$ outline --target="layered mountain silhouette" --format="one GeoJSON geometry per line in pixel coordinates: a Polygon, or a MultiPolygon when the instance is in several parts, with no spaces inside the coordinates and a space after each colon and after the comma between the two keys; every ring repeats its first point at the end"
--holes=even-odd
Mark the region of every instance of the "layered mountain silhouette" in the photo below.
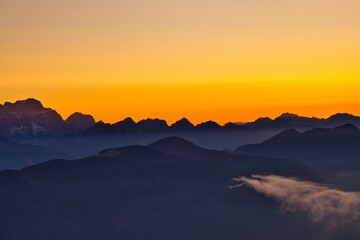
{"type": "Polygon", "coordinates": [[[269,118],[260,118],[253,122],[245,124],[247,128],[255,129],[274,128],[279,128],[284,129],[293,128],[302,129],[320,127],[335,127],[347,124],[352,124],[356,126],[360,126],[360,117],[356,116],[346,113],[340,113],[333,115],[326,119],[311,117],[313,118],[299,116],[299,115],[288,113],[284,113],[278,117],[273,120],[269,118]]]}
{"type": "Polygon", "coordinates": [[[28,166],[47,161],[48,160],[59,158],[67,158],[68,156],[56,150],[50,149],[40,146],[29,144],[21,144],[5,138],[0,137],[0,170],[9,169],[20,169],[24,167],[28,166]]]}
{"type": "MultiPolygon", "coordinates": [[[[4,239],[53,239],[74,239],[78,240],[101,239],[113,240],[122,239],[167,239],[171,240],[194,239],[216,240],[221,239],[268,239],[287,240],[318,239],[324,235],[318,225],[313,225],[301,214],[280,214],[276,202],[246,187],[228,189],[234,177],[259,175],[276,175],[330,184],[353,191],[358,191],[360,187],[360,142],[359,117],[344,113],[336,114],[326,119],[302,117],[294,114],[286,113],[274,119],[262,118],[250,123],[228,123],[222,126],[212,120],[195,125],[184,117],[170,126],[163,119],[146,119],[136,122],[130,118],[111,124],[100,121],[96,123],[92,116],[74,112],[66,121],[54,109],[46,108],[34,98],[0,105],[0,141],[0,175],[0,236],[4,239]],[[233,148],[238,147],[235,151],[222,151],[213,149],[233,148]],[[76,160],[60,160],[68,157],[64,154],[75,156],[76,160]],[[23,142],[40,142],[41,146],[23,142]]],[[[359,232],[353,233],[348,229],[330,236],[326,239],[358,239],[359,232]]]]}
{"type": "Polygon", "coordinates": [[[184,118],[169,126],[165,120],[157,119],[146,119],[136,122],[130,118],[111,124],[100,121],[96,123],[94,119],[91,115],[87,115],[76,112],[64,121],[60,115],[53,109],[43,107],[40,101],[32,98],[11,103],[7,102],[3,105],[0,105],[0,136],[13,138],[26,137],[36,138],[47,137],[59,137],[67,135],[97,136],[102,135],[114,135],[132,133],[150,133],[179,132],[200,132],[233,131],[274,130],[280,131],[291,128],[302,130],[318,127],[334,127],[346,124],[351,124],[360,127],[360,117],[345,113],[338,113],[326,119],[304,117],[289,113],[285,113],[275,119],[265,118],[260,118],[253,122],[243,124],[229,123],[222,126],[213,121],[209,121],[201,123],[195,126],[188,119],[184,118]]]}
{"type": "Polygon", "coordinates": [[[15,138],[23,137],[28,138],[53,137],[59,137],[69,133],[75,133],[80,132],[95,124],[93,117],[79,113],[72,114],[65,122],[62,118],[56,111],[50,108],[45,108],[39,100],[29,98],[31,99],[18,101],[14,103],[6,102],[4,105],[0,105],[0,136],[15,138]]]}
{"type": "Polygon", "coordinates": [[[309,179],[316,179],[315,173],[302,164],[290,160],[248,156],[239,156],[223,152],[205,149],[179,138],[173,137],[160,140],[147,146],[137,145],[103,150],[97,155],[76,161],[56,160],[23,169],[19,171],[8,171],[0,172],[0,234],[5,239],[108,239],[217,239],[260,239],[264,236],[276,234],[277,239],[300,239],[310,233],[305,231],[310,226],[305,222],[279,213],[273,201],[263,197],[248,188],[244,188],[234,191],[228,188],[232,178],[244,175],[259,174],[271,174],[309,179]],[[296,233],[301,229],[304,234],[300,237],[296,233]]]}
{"type": "Polygon", "coordinates": [[[309,129],[317,127],[334,127],[346,124],[352,124],[360,127],[360,117],[349,114],[336,114],[326,119],[302,117],[294,114],[285,113],[273,120],[269,118],[260,118],[253,122],[244,124],[228,123],[222,126],[213,121],[204,122],[197,125],[192,124],[188,119],[184,118],[169,126],[164,120],[158,119],[146,119],[136,123],[131,118],[127,118],[114,124],[107,124],[99,122],[82,133],[85,135],[97,135],[110,134],[133,133],[150,133],[173,132],[186,132],[209,131],[245,130],[246,131],[253,130],[282,129],[284,130],[289,128],[304,129],[309,129]],[[129,123],[131,123],[131,127],[129,127],[129,123]]]}
{"type": "Polygon", "coordinates": [[[360,131],[355,125],[347,124],[342,126],[334,128],[317,128],[303,132],[299,132],[293,129],[287,130],[259,144],[251,144],[239,147],[234,152],[238,154],[250,154],[263,156],[288,158],[311,164],[317,164],[323,167],[325,167],[333,164],[337,169],[352,168],[357,167],[360,171],[360,131]]]}
{"type": "MultiPolygon", "coordinates": [[[[226,128],[221,126],[213,121],[204,122],[194,126],[188,119],[184,118],[180,120],[169,126],[165,120],[157,119],[145,119],[140,121],[136,123],[133,119],[127,118],[123,120],[113,124],[103,123],[105,122],[99,122],[94,125],[83,132],[82,135],[88,136],[105,135],[114,135],[128,133],[153,133],[176,132],[181,132],[204,131],[215,131],[226,130],[226,128]]],[[[234,124],[236,129],[243,129],[242,126],[234,124]]]]}

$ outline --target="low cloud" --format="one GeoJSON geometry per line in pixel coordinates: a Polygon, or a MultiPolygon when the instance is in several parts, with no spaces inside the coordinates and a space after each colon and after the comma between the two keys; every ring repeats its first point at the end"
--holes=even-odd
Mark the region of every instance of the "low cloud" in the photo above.
{"type": "Polygon", "coordinates": [[[335,228],[339,226],[350,225],[358,225],[360,220],[360,192],[345,192],[314,183],[302,181],[292,178],[287,178],[279,176],[267,176],[253,175],[251,178],[243,177],[232,179],[240,184],[230,187],[230,188],[234,188],[243,186],[247,186],[264,195],[272,198],[279,202],[286,211],[293,212],[303,212],[307,213],[311,221],[315,223],[320,223],[330,228],[335,228]]]}

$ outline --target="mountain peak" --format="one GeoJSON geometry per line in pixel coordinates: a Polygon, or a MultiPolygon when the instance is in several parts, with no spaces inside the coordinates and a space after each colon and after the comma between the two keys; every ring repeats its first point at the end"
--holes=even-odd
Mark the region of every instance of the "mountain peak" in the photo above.
{"type": "Polygon", "coordinates": [[[207,131],[208,130],[217,130],[221,129],[221,126],[217,123],[213,121],[207,121],[202,123],[201,123],[196,126],[198,129],[207,131]]]}
{"type": "Polygon", "coordinates": [[[135,123],[135,121],[130,117],[125,118],[122,122],[131,123],[135,123]]]}
{"type": "Polygon", "coordinates": [[[126,133],[137,132],[138,130],[137,125],[133,119],[129,117],[125,118],[125,119],[114,124],[115,128],[117,132],[126,133]]]}
{"type": "Polygon", "coordinates": [[[184,117],[182,118],[176,122],[174,123],[190,123],[191,125],[191,122],[186,118],[184,117]]]}
{"type": "Polygon", "coordinates": [[[278,119],[286,119],[297,118],[301,117],[299,115],[287,112],[282,114],[278,117],[276,118],[278,119]]]}
{"type": "Polygon", "coordinates": [[[40,101],[33,98],[29,98],[24,100],[19,100],[14,103],[9,102],[5,102],[4,104],[4,107],[26,107],[39,108],[43,108],[43,106],[41,102],[40,101]]]}
{"type": "Polygon", "coordinates": [[[41,102],[39,100],[32,98],[28,98],[28,99],[21,101],[17,101],[20,102],[25,102],[29,104],[41,106],[41,107],[43,106],[41,102]]]}
{"type": "Polygon", "coordinates": [[[64,123],[62,117],[54,110],[50,108],[44,108],[40,101],[32,98],[28,98],[30,99],[16,101],[15,103],[5,102],[3,107],[0,110],[0,125],[3,130],[3,135],[7,137],[18,137],[59,136],[63,133],[64,127],[64,123]]]}
{"type": "Polygon", "coordinates": [[[255,123],[268,123],[272,121],[272,119],[268,117],[261,117],[257,119],[256,118],[255,123]]]}
{"type": "Polygon", "coordinates": [[[71,132],[80,132],[85,130],[94,125],[95,125],[95,121],[93,117],[91,115],[85,114],[79,112],[75,112],[66,119],[65,122],[68,126],[69,127],[71,132]]]}
{"type": "Polygon", "coordinates": [[[183,118],[179,120],[171,125],[170,129],[174,131],[186,131],[193,130],[195,126],[186,118],[183,118]]]}
{"type": "Polygon", "coordinates": [[[328,118],[329,119],[344,119],[355,118],[357,117],[353,115],[348,113],[337,113],[333,115],[328,118]]]}
{"type": "Polygon", "coordinates": [[[139,121],[137,124],[139,128],[140,131],[145,132],[159,132],[166,131],[168,128],[169,127],[166,121],[157,118],[153,119],[147,118],[147,119],[139,121]]]}

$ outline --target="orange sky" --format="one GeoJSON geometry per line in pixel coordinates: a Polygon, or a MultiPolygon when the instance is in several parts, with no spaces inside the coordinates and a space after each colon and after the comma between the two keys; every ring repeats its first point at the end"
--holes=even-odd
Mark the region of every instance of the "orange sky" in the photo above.
{"type": "Polygon", "coordinates": [[[249,121],[261,116],[275,117],[283,112],[294,112],[302,115],[326,117],[336,112],[349,112],[360,116],[360,2],[356,0],[306,0],[302,1],[280,0],[268,1],[238,0],[153,0],[124,0],[120,1],[76,0],[51,1],[43,0],[1,0],[0,8],[0,102],[11,101],[32,97],[41,100],[46,106],[54,108],[65,117],[75,111],[90,113],[98,120],[113,122],[130,116],[137,120],[148,117],[160,117],[172,122],[184,116],[196,123],[210,119],[223,123],[229,121],[249,121]]]}

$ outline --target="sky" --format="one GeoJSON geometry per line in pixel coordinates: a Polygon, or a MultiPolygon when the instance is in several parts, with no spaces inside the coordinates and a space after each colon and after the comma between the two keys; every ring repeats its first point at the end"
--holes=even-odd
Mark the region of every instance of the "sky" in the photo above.
{"type": "Polygon", "coordinates": [[[0,103],[33,97],[41,101],[45,106],[54,108],[65,118],[76,111],[92,114],[96,120],[115,122],[129,116],[137,120],[156,117],[165,119],[171,123],[185,116],[195,123],[211,119],[223,123],[230,121],[250,121],[263,116],[275,117],[284,112],[291,112],[306,116],[326,117],[337,112],[348,112],[360,116],[360,1],[355,0],[185,0],[74,0],[50,1],[46,0],[0,0],[0,103]]]}

